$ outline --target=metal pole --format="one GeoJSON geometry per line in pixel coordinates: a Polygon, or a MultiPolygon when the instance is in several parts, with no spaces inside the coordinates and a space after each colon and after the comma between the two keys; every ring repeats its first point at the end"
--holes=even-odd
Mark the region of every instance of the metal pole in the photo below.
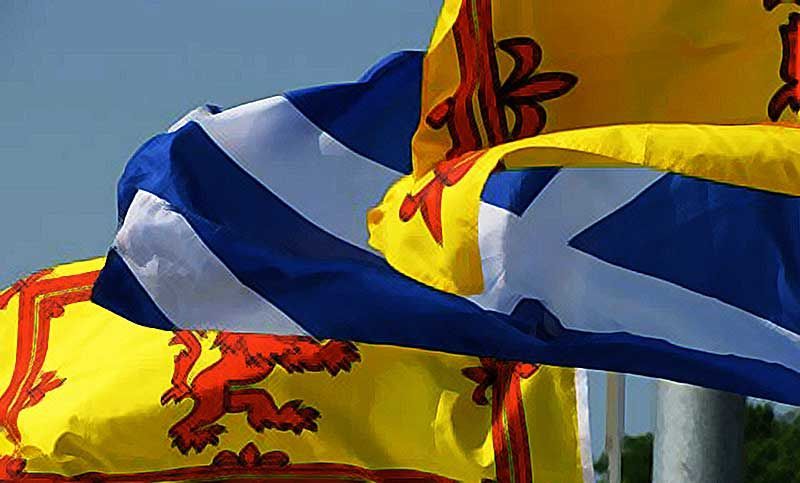
{"type": "Polygon", "coordinates": [[[622,444],[624,436],[625,392],[625,375],[616,373],[607,373],[606,429],[605,448],[608,459],[608,469],[609,483],[622,483],[622,444]]]}
{"type": "Polygon", "coordinates": [[[653,479],[653,483],[705,483],[709,482],[741,483],[743,479],[745,397],[738,395],[659,380],[658,387],[653,479]]]}

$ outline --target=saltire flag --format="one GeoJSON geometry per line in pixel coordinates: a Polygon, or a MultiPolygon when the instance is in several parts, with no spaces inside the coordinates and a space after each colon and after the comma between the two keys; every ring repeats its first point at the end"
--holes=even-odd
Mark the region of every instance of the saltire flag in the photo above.
{"type": "Polygon", "coordinates": [[[432,38],[421,80],[419,55],[399,54],[351,86],[300,91],[221,112],[203,111],[174,132],[157,137],[134,155],[119,185],[120,229],[94,293],[94,301],[132,320],[159,328],[216,328],[296,334],[421,348],[504,359],[633,372],[800,405],[797,218],[798,136],[784,124],[796,118],[798,6],[792,3],[737,0],[730,2],[583,2],[579,4],[447,0],[432,38]],[[380,206],[366,214],[400,173],[411,174],[390,189],[380,206]],[[386,256],[382,259],[366,244],[365,215],[370,226],[370,244],[386,256]],[[541,166],[523,171],[503,171],[503,167],[541,166]]]}
{"type": "Polygon", "coordinates": [[[89,301],[103,258],[60,265],[31,275],[0,292],[0,453],[0,480],[39,482],[290,481],[448,482],[453,481],[592,481],[584,371],[514,363],[383,345],[317,340],[307,337],[219,331],[165,331],[133,324],[89,301]]]}

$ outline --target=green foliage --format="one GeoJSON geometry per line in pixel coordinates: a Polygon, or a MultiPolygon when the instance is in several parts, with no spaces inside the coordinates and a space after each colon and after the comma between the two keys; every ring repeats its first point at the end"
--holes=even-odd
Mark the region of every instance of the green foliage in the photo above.
{"type": "MultiPolygon", "coordinates": [[[[650,483],[651,477],[653,460],[652,458],[653,436],[651,432],[646,434],[637,436],[625,436],[623,441],[622,452],[622,465],[623,475],[622,479],[623,483],[650,483]]],[[[595,463],[594,467],[600,482],[607,482],[608,458],[604,451],[595,463]]]]}
{"type": "Polygon", "coordinates": [[[623,452],[622,461],[623,483],[650,483],[653,464],[653,437],[652,433],[648,433],[638,436],[625,436],[623,443],[623,452]]]}
{"type": "Polygon", "coordinates": [[[800,483],[800,416],[796,413],[790,413],[781,419],[776,417],[771,406],[767,404],[748,405],[745,426],[745,446],[746,456],[745,479],[748,483],[800,483]]]}
{"type": "Polygon", "coordinates": [[[594,468],[596,475],[600,476],[600,481],[603,482],[607,481],[606,477],[608,470],[608,454],[604,451],[600,456],[594,463],[594,468]]]}
{"type": "MultiPolygon", "coordinates": [[[[767,404],[756,404],[747,406],[745,425],[745,481],[749,483],[800,483],[800,413],[794,412],[779,418],[775,416],[772,406],[767,404]]],[[[653,438],[651,433],[638,436],[625,436],[623,443],[623,483],[649,483],[651,479],[653,460],[652,456],[653,438]]],[[[600,482],[607,482],[608,458],[604,452],[595,463],[594,467],[600,482]]]]}

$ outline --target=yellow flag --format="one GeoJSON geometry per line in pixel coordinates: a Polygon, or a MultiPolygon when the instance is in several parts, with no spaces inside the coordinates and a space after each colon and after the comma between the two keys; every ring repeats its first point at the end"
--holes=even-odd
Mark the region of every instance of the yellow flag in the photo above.
{"type": "Polygon", "coordinates": [[[800,132],[796,130],[800,96],[798,72],[800,45],[800,6],[795,2],[744,0],[710,1],[685,0],[548,2],[527,0],[445,0],[424,64],[422,88],[422,117],[412,143],[414,172],[391,187],[382,202],[369,215],[370,242],[399,271],[441,289],[461,294],[479,294],[484,290],[478,239],[479,201],[482,187],[493,170],[551,166],[574,167],[637,167],[668,171],[723,183],[800,196],[800,132]]]}
{"type": "Polygon", "coordinates": [[[800,99],[798,72],[800,6],[790,0],[659,0],[637,1],[618,0],[546,1],[519,0],[445,0],[425,59],[422,95],[422,117],[413,145],[415,174],[419,177],[445,158],[546,132],[614,124],[663,123],[746,124],[773,121],[796,122],[800,99]]]}
{"type": "Polygon", "coordinates": [[[480,293],[483,289],[480,255],[477,242],[478,204],[471,201],[478,200],[486,180],[497,164],[497,160],[478,151],[443,163],[417,181],[411,176],[406,176],[390,188],[381,204],[368,213],[369,244],[382,252],[390,264],[402,272],[433,287],[453,293],[464,294],[480,293]]]}
{"type": "Polygon", "coordinates": [[[24,478],[55,483],[83,473],[94,481],[202,481],[246,478],[251,480],[440,481],[582,481],[590,475],[584,372],[393,347],[283,336],[183,331],[172,333],[135,325],[89,302],[92,284],[104,260],[98,259],[59,266],[31,276],[0,293],[0,437],[0,479],[24,478]]]}

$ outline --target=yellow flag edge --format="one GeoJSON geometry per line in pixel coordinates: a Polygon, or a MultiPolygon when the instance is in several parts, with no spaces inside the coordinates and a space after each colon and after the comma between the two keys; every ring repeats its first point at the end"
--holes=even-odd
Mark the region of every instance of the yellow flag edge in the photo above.
{"type": "Polygon", "coordinates": [[[797,128],[775,125],[703,125],[681,124],[643,124],[639,125],[616,125],[557,132],[509,143],[490,149],[487,155],[504,162],[508,169],[551,166],[574,167],[641,167],[672,172],[717,182],[796,196],[800,195],[800,133],[797,128]]]}

